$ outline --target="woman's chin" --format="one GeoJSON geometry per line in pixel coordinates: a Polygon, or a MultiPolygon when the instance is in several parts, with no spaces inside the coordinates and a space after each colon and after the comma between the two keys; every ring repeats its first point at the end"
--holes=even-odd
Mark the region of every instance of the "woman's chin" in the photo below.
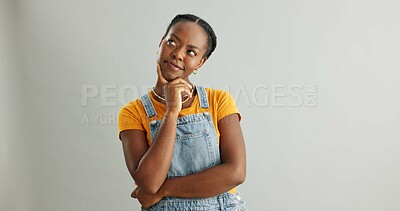
{"type": "Polygon", "coordinates": [[[169,82],[177,78],[183,78],[184,74],[183,73],[179,73],[175,71],[171,71],[167,69],[167,71],[163,73],[163,77],[169,82]]]}

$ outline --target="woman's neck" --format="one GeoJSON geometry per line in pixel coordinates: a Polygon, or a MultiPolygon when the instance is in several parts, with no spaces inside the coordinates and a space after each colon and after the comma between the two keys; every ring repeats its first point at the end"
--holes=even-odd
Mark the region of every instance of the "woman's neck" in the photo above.
{"type": "MultiPolygon", "coordinates": [[[[164,85],[159,81],[157,81],[155,86],[154,89],[155,93],[165,99],[164,90],[164,85]]],[[[193,91],[193,97],[183,104],[182,105],[182,109],[189,107],[193,101],[197,93],[196,89],[194,90],[193,91]]],[[[165,101],[161,99],[157,96],[156,96],[152,93],[154,99],[155,99],[159,102],[165,105],[166,103],[165,101]]],[[[186,79],[184,80],[191,84],[193,84],[187,79],[186,79]]],[[[182,98],[184,96],[185,94],[182,94],[182,98]]]]}

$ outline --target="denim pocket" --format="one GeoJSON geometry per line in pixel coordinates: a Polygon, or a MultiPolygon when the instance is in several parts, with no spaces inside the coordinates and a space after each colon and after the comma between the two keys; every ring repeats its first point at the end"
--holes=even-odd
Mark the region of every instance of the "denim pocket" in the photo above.
{"type": "Polygon", "coordinates": [[[203,170],[209,168],[214,165],[216,159],[215,158],[213,147],[208,133],[207,131],[201,131],[201,132],[190,134],[178,136],[176,138],[172,160],[170,168],[166,177],[170,178],[178,176],[184,176],[198,172],[203,170]]]}
{"type": "Polygon", "coordinates": [[[247,209],[245,203],[242,199],[238,191],[234,194],[229,194],[228,201],[225,208],[226,208],[226,211],[247,211],[247,209]]]}

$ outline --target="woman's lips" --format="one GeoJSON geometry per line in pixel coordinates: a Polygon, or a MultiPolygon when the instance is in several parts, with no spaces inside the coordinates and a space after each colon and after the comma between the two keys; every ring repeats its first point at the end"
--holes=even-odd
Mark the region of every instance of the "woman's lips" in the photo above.
{"type": "Polygon", "coordinates": [[[179,66],[174,64],[174,63],[166,61],[167,66],[171,69],[174,70],[178,71],[179,70],[183,70],[183,68],[179,67],[179,66]]]}

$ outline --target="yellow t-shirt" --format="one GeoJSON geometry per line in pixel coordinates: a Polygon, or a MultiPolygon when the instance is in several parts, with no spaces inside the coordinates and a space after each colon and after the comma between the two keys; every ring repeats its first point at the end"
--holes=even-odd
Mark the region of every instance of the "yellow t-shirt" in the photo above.
{"type": "MultiPolygon", "coordinates": [[[[130,129],[138,129],[146,132],[147,141],[150,146],[151,144],[150,128],[149,125],[150,121],[162,119],[166,111],[166,105],[163,104],[155,100],[150,92],[148,93],[156,111],[157,115],[151,118],[147,118],[145,110],[139,98],[128,103],[121,108],[118,114],[118,133],[120,134],[122,131],[130,129]]],[[[209,112],[211,114],[214,126],[218,137],[218,142],[220,139],[220,134],[218,128],[218,121],[227,115],[237,113],[240,121],[241,117],[235,102],[232,96],[227,92],[223,90],[217,90],[206,87],[206,91],[209,103],[209,108],[200,108],[198,92],[190,107],[180,110],[180,116],[205,112],[209,112]]],[[[236,192],[236,187],[229,192],[233,193],[236,192]]]]}

